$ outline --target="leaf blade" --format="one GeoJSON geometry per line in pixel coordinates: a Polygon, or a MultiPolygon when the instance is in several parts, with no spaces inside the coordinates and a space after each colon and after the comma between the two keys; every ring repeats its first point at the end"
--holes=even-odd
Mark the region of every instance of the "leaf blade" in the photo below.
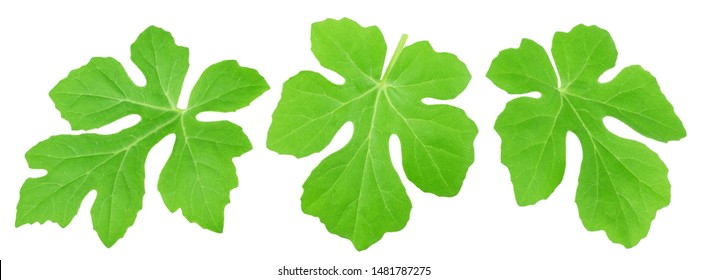
{"type": "Polygon", "coordinates": [[[339,20],[329,19],[312,24],[311,33],[312,52],[323,67],[334,71],[342,75],[346,80],[355,81],[357,85],[368,87],[375,84],[375,80],[381,77],[386,51],[386,43],[380,30],[376,26],[364,28],[354,21],[347,18],[339,20]]]}
{"type": "MultiPolygon", "coordinates": [[[[195,145],[202,149],[189,155],[196,159],[206,161],[215,166],[216,174],[204,183],[194,186],[199,190],[221,190],[201,196],[200,203],[186,206],[164,198],[169,210],[183,209],[184,216],[191,221],[195,221],[205,228],[219,232],[223,230],[224,208],[229,201],[229,191],[238,185],[232,158],[251,150],[251,143],[238,125],[225,122],[202,123],[196,120],[196,114],[206,110],[229,111],[244,107],[269,88],[264,79],[254,70],[239,66],[236,61],[224,61],[210,68],[200,81],[199,86],[213,87],[214,91],[195,91],[197,96],[207,100],[183,110],[177,108],[176,104],[188,66],[188,50],[176,44],[170,33],[156,27],[148,27],[131,46],[132,59],[145,76],[148,84],[144,87],[138,87],[130,80],[121,64],[112,58],[94,58],[86,65],[73,71],[50,92],[50,96],[65,119],[69,121],[74,129],[98,128],[129,114],[140,114],[141,120],[135,125],[111,135],[84,134],[54,136],[38,144],[28,151],[26,158],[31,168],[47,170],[46,176],[27,179],[21,189],[17,207],[16,226],[38,222],[54,221],[63,227],[67,226],[78,212],[81,203],[88,193],[94,190],[98,193],[90,211],[94,229],[105,246],[112,247],[134,223],[141,208],[144,193],[145,161],[149,150],[168,134],[178,134],[175,150],[186,145],[195,145]],[[212,72],[223,68],[220,79],[214,81],[212,72]],[[233,83],[242,75],[247,83],[233,83]]],[[[193,170],[174,170],[169,163],[160,175],[170,177],[179,176],[184,182],[157,182],[161,191],[191,181],[197,173],[193,170]],[[182,172],[178,174],[165,174],[170,172],[182,172]]],[[[194,193],[177,193],[182,200],[195,201],[194,193]]]]}
{"type": "Polygon", "coordinates": [[[405,47],[406,34],[402,37],[382,78],[381,76],[386,45],[377,27],[362,27],[346,18],[341,20],[326,20],[312,25],[312,50],[321,65],[336,72],[346,79],[343,85],[334,84],[318,74],[306,71],[298,73],[284,84],[282,97],[273,115],[273,120],[268,133],[268,148],[276,152],[302,157],[323,150],[345,122],[352,122],[354,126],[353,136],[346,146],[325,158],[312,172],[303,186],[302,203],[303,212],[318,217],[330,232],[350,240],[357,250],[364,250],[382,238],[385,233],[401,230],[409,219],[411,204],[399,176],[392,166],[388,145],[392,133],[402,137],[404,164],[408,178],[424,191],[451,197],[457,193],[473,159],[473,148],[455,146],[446,153],[458,151],[468,156],[450,161],[436,152],[426,161],[409,161],[411,143],[422,142],[426,145],[435,146],[442,137],[438,135],[421,135],[428,126],[424,124],[411,124],[419,116],[449,126],[459,137],[458,145],[471,145],[476,134],[476,127],[464,113],[449,106],[425,106],[420,99],[427,97],[447,99],[457,96],[466,86],[470,77],[465,65],[453,55],[435,52],[427,42],[405,47]],[[437,165],[437,171],[446,187],[435,187],[437,181],[428,181],[407,171],[429,165],[437,165]],[[433,69],[426,69],[413,58],[422,53],[433,69]],[[399,129],[406,124],[420,136],[410,136],[399,129]],[[453,115],[459,123],[451,123],[444,115],[453,115]],[[405,70],[410,67],[415,69],[409,77],[405,70]],[[431,116],[441,112],[442,116],[431,116]]]}
{"type": "Polygon", "coordinates": [[[335,134],[344,124],[347,120],[344,108],[354,102],[357,98],[345,88],[340,87],[332,83],[318,73],[303,71],[287,80],[283,86],[282,96],[272,116],[273,120],[282,120],[277,122],[273,122],[268,130],[267,147],[272,150],[298,157],[304,157],[320,151],[332,140],[335,134]]]}
{"type": "MultiPolygon", "coordinates": [[[[653,76],[639,66],[631,66],[622,70],[610,83],[599,83],[598,77],[614,66],[618,53],[609,32],[595,26],[579,25],[567,33],[557,32],[553,40],[552,53],[561,83],[555,88],[541,88],[538,84],[530,85],[523,79],[517,80],[493,73],[504,73],[500,69],[509,68],[504,62],[515,53],[521,53],[524,45],[536,49],[534,56],[544,61],[548,59],[539,45],[526,39],[519,49],[502,51],[492,64],[488,76],[496,85],[512,94],[537,90],[542,92],[541,99],[518,98],[509,102],[497,120],[496,129],[502,139],[502,160],[511,173],[517,202],[521,205],[532,204],[549,196],[561,181],[564,169],[564,134],[569,131],[577,135],[582,146],[583,155],[576,201],[581,219],[586,229],[592,231],[603,230],[611,240],[628,248],[635,246],[645,236],[658,210],[668,205],[670,198],[670,186],[665,165],[655,153],[639,142],[621,138],[607,130],[603,123],[604,116],[613,116],[647,137],[663,141],[682,138],[685,134],[684,127],[658,86],[653,76]],[[543,147],[551,146],[562,149],[562,164],[540,164],[537,156],[520,156],[538,143],[543,147]],[[541,178],[553,178],[528,188],[527,171],[534,176],[541,173],[541,178]],[[540,117],[554,119],[557,124],[550,133],[539,121],[540,117]],[[537,194],[529,199],[522,193],[530,190],[537,194]],[[555,137],[557,131],[562,139],[555,137]]],[[[522,60],[514,59],[515,65],[522,65],[522,60]]],[[[532,69],[532,64],[518,68],[532,69]]],[[[547,70],[547,65],[538,67],[547,70]]]]}

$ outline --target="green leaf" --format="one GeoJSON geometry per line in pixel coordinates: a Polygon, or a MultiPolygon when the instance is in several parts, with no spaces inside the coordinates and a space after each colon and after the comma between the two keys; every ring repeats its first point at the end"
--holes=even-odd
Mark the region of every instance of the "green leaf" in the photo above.
{"type": "Polygon", "coordinates": [[[255,70],[239,66],[235,60],[225,61],[212,65],[201,75],[190,96],[188,107],[184,110],[176,107],[188,66],[188,48],[176,45],[170,33],[156,27],[148,27],[131,46],[132,60],[146,77],[146,86],[140,88],[132,82],[119,62],[112,58],[94,58],[86,65],[73,71],[50,91],[50,95],[60,113],[76,131],[99,128],[131,114],[137,114],[142,118],[138,124],[112,135],[84,134],[54,136],[38,144],[27,152],[26,157],[31,168],[47,170],[44,177],[27,179],[22,188],[17,209],[16,226],[38,222],[53,221],[65,228],[77,213],[84,197],[93,189],[98,193],[91,212],[94,227],[103,243],[108,247],[114,245],[134,222],[142,204],[144,192],[144,166],[149,149],[166,136],[175,133],[176,141],[171,156],[160,175],[158,187],[169,210],[173,212],[180,208],[188,220],[212,231],[221,232],[223,228],[224,208],[229,202],[229,193],[238,183],[232,159],[250,150],[252,145],[239,126],[225,121],[201,122],[196,119],[197,114],[207,111],[230,112],[246,106],[269,88],[267,83],[255,70]]]}
{"type": "Polygon", "coordinates": [[[327,146],[344,123],[351,122],[355,125],[353,136],[346,146],[324,159],[313,171],[303,186],[302,209],[306,213],[320,218],[330,232],[351,240],[358,250],[364,250],[382,238],[384,233],[401,230],[407,223],[412,205],[402,183],[391,162],[389,150],[389,139],[394,133],[400,140],[404,169],[408,179],[422,190],[440,196],[455,196],[459,191],[467,171],[473,160],[473,140],[478,131],[475,125],[460,109],[446,105],[424,105],[422,98],[453,99],[465,89],[471,77],[465,65],[452,54],[435,52],[428,42],[419,42],[405,47],[406,35],[402,37],[385,72],[383,68],[387,46],[378,27],[364,28],[347,18],[341,20],[329,19],[312,25],[312,50],[321,65],[336,72],[345,78],[345,84],[337,85],[315,72],[303,71],[285,82],[281,99],[273,115],[273,121],[268,133],[267,147],[276,152],[302,157],[318,152],[327,146]]]}
{"type": "Polygon", "coordinates": [[[609,239],[628,248],[634,246],[646,235],[658,209],[667,206],[670,200],[670,186],[667,176],[668,169],[656,154],[642,143],[618,137],[606,129],[602,118],[609,116],[622,121],[641,134],[659,141],[677,140],[687,136],[684,127],[660,89],[654,77],[639,66],[630,66],[624,69],[610,82],[600,83],[597,79],[615,64],[618,53],[608,32],[595,26],[578,25],[568,33],[556,33],[553,40],[552,53],[557,69],[557,75],[545,50],[533,41],[524,39],[519,48],[503,50],[493,61],[487,75],[496,85],[511,94],[541,92],[541,98],[520,97],[509,102],[496,121],[495,127],[502,140],[502,161],[510,171],[517,203],[522,206],[534,204],[539,201],[548,198],[562,180],[565,167],[565,141],[567,132],[573,132],[580,139],[583,155],[576,198],[580,217],[585,227],[591,231],[604,230],[609,239]]]}

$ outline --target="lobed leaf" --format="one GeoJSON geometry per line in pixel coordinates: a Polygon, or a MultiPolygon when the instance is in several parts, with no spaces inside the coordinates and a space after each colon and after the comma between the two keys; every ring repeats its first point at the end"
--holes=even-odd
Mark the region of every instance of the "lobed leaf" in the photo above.
{"type": "Polygon", "coordinates": [[[276,152],[302,157],[318,152],[325,148],[344,123],[351,122],[355,125],[353,136],[346,146],[325,158],[312,172],[303,186],[302,209],[306,213],[320,218],[330,232],[349,239],[358,250],[364,250],[382,238],[384,233],[401,230],[407,223],[412,205],[399,176],[394,169],[390,158],[389,139],[394,134],[400,138],[404,169],[408,178],[423,191],[442,196],[455,196],[459,191],[467,171],[473,160],[473,141],[478,129],[462,110],[446,105],[424,105],[422,98],[452,99],[462,92],[471,78],[466,66],[452,54],[435,52],[428,42],[419,42],[405,47],[405,34],[397,47],[387,68],[383,74],[386,44],[378,27],[362,27],[352,20],[345,18],[340,20],[329,19],[312,25],[312,51],[323,67],[333,70],[345,78],[345,84],[337,85],[315,72],[303,71],[286,81],[268,133],[267,147],[276,152]]]}
{"type": "Polygon", "coordinates": [[[589,231],[604,230],[611,241],[633,247],[646,236],[657,211],[668,205],[670,198],[670,186],[667,176],[668,169],[656,154],[639,142],[621,138],[608,131],[603,123],[603,118],[609,116],[619,119],[644,136],[664,142],[681,139],[686,135],[684,127],[660,89],[654,77],[639,66],[630,66],[624,69],[609,83],[599,83],[599,77],[615,65],[618,53],[609,33],[595,26],[578,25],[568,33],[559,32],[555,34],[551,51],[557,70],[553,68],[547,53],[539,44],[527,39],[523,40],[519,48],[501,51],[491,64],[487,77],[499,87],[511,94],[541,92],[541,98],[520,97],[509,102],[496,121],[495,127],[502,140],[501,160],[510,170],[516,199],[519,205],[531,205],[549,197],[562,180],[565,166],[565,140],[567,131],[576,134],[582,145],[583,155],[576,197],[580,218],[589,231]]]}
{"type": "Polygon", "coordinates": [[[93,189],[98,193],[91,212],[94,228],[102,242],[108,247],[114,245],[134,222],[142,205],[145,172],[144,166],[149,150],[164,137],[173,133],[177,135],[172,154],[160,175],[158,187],[169,210],[173,212],[180,209],[188,220],[212,231],[221,232],[223,228],[224,208],[229,202],[229,193],[238,183],[232,158],[251,150],[251,145],[241,128],[229,122],[203,122],[196,120],[196,114],[206,111],[230,112],[244,107],[268,89],[267,83],[255,70],[242,67],[234,61],[223,61],[208,68],[197,82],[185,110],[176,107],[188,66],[188,49],[177,45],[169,33],[156,27],[148,27],[131,46],[131,58],[146,77],[146,86],[138,87],[130,80],[121,64],[112,58],[94,58],[86,65],[73,71],[50,91],[50,96],[64,119],[70,122],[74,130],[99,128],[127,115],[138,114],[142,118],[138,124],[112,135],[83,134],[54,136],[40,143],[28,151],[26,157],[31,168],[48,170],[44,177],[27,179],[22,187],[17,208],[16,226],[38,222],[53,221],[65,228],[77,213],[84,197],[93,189]]]}

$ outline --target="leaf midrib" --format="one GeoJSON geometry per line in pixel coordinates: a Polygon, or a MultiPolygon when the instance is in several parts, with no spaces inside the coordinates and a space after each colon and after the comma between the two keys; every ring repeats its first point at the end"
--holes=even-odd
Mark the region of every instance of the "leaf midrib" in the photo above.
{"type": "MultiPolygon", "coordinates": [[[[403,34],[399,41],[388,65],[380,81],[373,88],[367,91],[376,91],[376,97],[373,105],[373,109],[370,126],[366,138],[362,141],[361,145],[367,145],[366,153],[363,172],[365,173],[368,163],[369,158],[372,158],[370,138],[371,139],[373,130],[377,122],[379,102],[381,95],[385,95],[385,98],[388,99],[387,88],[387,80],[399,57],[405,46],[405,43],[408,37],[407,34],[403,34]]],[[[363,186],[360,186],[358,198],[356,200],[356,213],[353,224],[353,233],[352,240],[356,240],[357,230],[361,207],[360,199],[363,193],[363,186]]],[[[374,177],[376,187],[381,195],[382,198],[382,190],[378,184],[378,180],[374,177]]],[[[385,208],[390,214],[390,211],[386,200],[382,199],[385,208]]],[[[375,177],[375,170],[372,171],[375,177]]]]}

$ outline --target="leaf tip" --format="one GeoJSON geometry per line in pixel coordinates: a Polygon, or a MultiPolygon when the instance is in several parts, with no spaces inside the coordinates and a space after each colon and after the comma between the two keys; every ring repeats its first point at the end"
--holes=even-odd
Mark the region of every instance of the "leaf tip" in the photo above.
{"type": "Polygon", "coordinates": [[[18,228],[28,223],[25,223],[27,222],[22,221],[20,217],[19,216],[19,211],[16,216],[15,223],[15,228],[18,228]]]}
{"type": "Polygon", "coordinates": [[[687,137],[687,131],[682,122],[680,121],[679,123],[679,127],[677,127],[677,133],[675,139],[672,139],[667,142],[674,141],[678,141],[686,137],[687,137]]]}
{"type": "Polygon", "coordinates": [[[358,242],[358,243],[352,240],[353,241],[351,241],[354,246],[355,249],[359,252],[361,252],[369,248],[374,244],[370,243],[364,243],[358,242]]]}
{"type": "Polygon", "coordinates": [[[155,25],[150,25],[142,32],[145,33],[169,33],[169,32],[160,27],[159,27],[155,25]]]}
{"type": "Polygon", "coordinates": [[[99,238],[103,244],[106,248],[110,248],[116,244],[117,242],[121,237],[115,238],[104,238],[99,236],[99,238]]]}

